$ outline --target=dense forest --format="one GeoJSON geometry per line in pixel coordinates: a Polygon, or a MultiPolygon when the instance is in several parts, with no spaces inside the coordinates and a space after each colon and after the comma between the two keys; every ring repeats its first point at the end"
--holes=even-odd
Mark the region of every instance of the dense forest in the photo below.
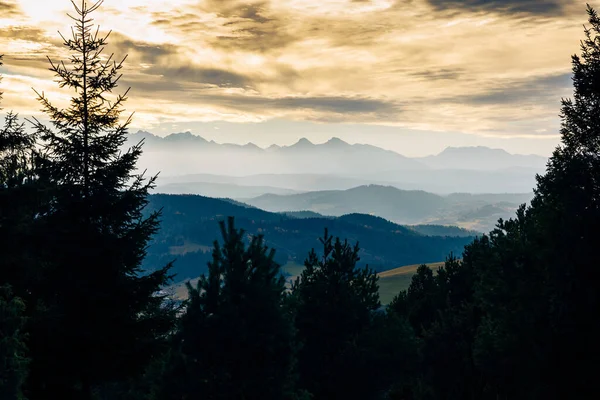
{"type": "Polygon", "coordinates": [[[288,263],[302,264],[306,256],[306,251],[318,244],[318,239],[326,228],[340,236],[361,244],[359,267],[369,266],[378,272],[404,265],[442,261],[450,253],[458,253],[478,234],[455,227],[433,226],[401,226],[372,215],[352,214],[335,218],[319,217],[299,218],[297,214],[289,215],[269,212],[225,200],[193,195],[170,195],[156,194],[150,196],[146,214],[161,210],[161,227],[152,239],[142,266],[145,270],[153,270],[174,260],[172,271],[176,282],[198,276],[207,271],[206,263],[212,259],[212,246],[214,239],[220,236],[218,221],[230,216],[235,217],[236,226],[248,232],[244,242],[249,244],[249,237],[262,234],[266,245],[276,250],[275,259],[281,265],[288,263]]]}
{"type": "MultiPolygon", "coordinates": [[[[546,173],[538,176],[533,201],[488,234],[469,240],[459,258],[449,254],[444,265],[435,271],[421,265],[408,290],[400,292],[386,309],[380,307],[376,270],[359,264],[361,248],[359,244],[332,236],[326,228],[317,246],[306,244],[303,273],[288,289],[276,253],[267,243],[274,231],[249,233],[237,227],[233,217],[212,221],[218,230],[207,265],[198,265],[199,281],[188,285],[189,299],[181,304],[172,302],[162,290],[174,280],[172,262],[149,270],[142,267],[150,244],[160,236],[161,211],[168,211],[167,204],[151,209],[149,193],[156,179],[135,172],[143,142],[121,153],[131,119],[122,115],[128,91],[114,95],[124,63],[101,53],[109,38],[99,33],[90,17],[102,5],[75,7],[76,22],[71,37],[63,40],[71,56],[67,62],[49,62],[60,86],[74,93],[67,109],[58,108],[41,92],[37,97],[51,124],[32,119],[25,122],[9,111],[0,134],[0,399],[127,399],[264,399],[541,399],[596,398],[596,365],[600,351],[597,251],[600,213],[600,18],[590,6],[580,54],[572,57],[574,96],[562,101],[561,142],[549,160],[546,173]]],[[[293,219],[274,213],[282,225],[325,223],[326,219],[293,219]]],[[[328,227],[348,235],[343,221],[328,227]]],[[[397,241],[389,251],[407,252],[397,241]]],[[[414,231],[405,231],[404,238],[419,237],[414,231]]],[[[194,230],[193,220],[180,229],[194,230]]]]}

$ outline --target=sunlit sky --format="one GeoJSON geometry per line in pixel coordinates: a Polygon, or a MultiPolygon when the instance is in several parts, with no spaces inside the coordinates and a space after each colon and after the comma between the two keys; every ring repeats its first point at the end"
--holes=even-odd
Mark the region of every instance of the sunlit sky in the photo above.
{"type": "MultiPolygon", "coordinates": [[[[572,95],[570,56],[578,51],[586,19],[585,2],[558,0],[108,0],[93,16],[103,32],[113,29],[107,50],[119,57],[129,54],[119,90],[131,86],[127,110],[136,112],[132,130],[143,129],[160,135],[187,130],[218,142],[269,144],[291,144],[303,136],[318,144],[334,136],[352,143],[368,143],[414,156],[437,153],[447,146],[480,145],[502,148],[515,153],[548,155],[558,142],[560,99],[572,95]]],[[[69,34],[71,22],[65,13],[74,10],[69,0],[0,0],[0,52],[5,54],[2,72],[3,108],[17,111],[24,117],[41,115],[32,88],[45,92],[53,101],[67,100],[69,94],[59,90],[45,57],[68,60],[58,32],[69,34]]]]}

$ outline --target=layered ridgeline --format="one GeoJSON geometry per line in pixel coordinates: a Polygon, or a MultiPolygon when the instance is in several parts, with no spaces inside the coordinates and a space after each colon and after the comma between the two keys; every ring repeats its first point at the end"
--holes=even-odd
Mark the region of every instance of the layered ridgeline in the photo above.
{"type": "Polygon", "coordinates": [[[351,213],[359,213],[376,215],[400,224],[420,224],[453,225],[483,232],[492,230],[499,218],[506,219],[512,217],[519,205],[529,202],[534,193],[514,194],[473,194],[457,193],[443,196],[423,191],[406,191],[391,186],[367,185],[345,190],[336,190],[318,191],[289,195],[267,194],[248,199],[242,199],[243,202],[259,208],[274,212],[286,212],[309,211],[331,216],[339,216],[351,213]]]}
{"type": "Polygon", "coordinates": [[[145,142],[144,153],[139,166],[153,172],[162,171],[158,184],[162,193],[192,193],[217,196],[250,197],[257,192],[282,194],[286,191],[305,191],[329,189],[344,189],[367,184],[390,185],[405,189],[419,189],[439,193],[465,192],[478,193],[530,192],[535,184],[535,174],[543,172],[547,158],[534,155],[512,155],[503,150],[478,147],[448,148],[436,156],[410,158],[392,151],[365,144],[349,144],[338,138],[333,138],[323,144],[314,144],[305,138],[290,146],[273,145],[264,149],[250,143],[245,145],[219,144],[188,132],[169,135],[163,138],[147,132],[140,131],[129,136],[128,144],[138,143],[141,139],[145,142]],[[260,187],[248,189],[251,185],[260,187]]]}
{"type": "Polygon", "coordinates": [[[361,247],[360,265],[366,264],[379,271],[391,269],[404,265],[442,261],[451,252],[460,254],[464,246],[472,240],[476,233],[451,227],[435,226],[401,226],[378,217],[361,214],[351,214],[333,218],[307,213],[273,213],[232,201],[193,195],[151,195],[148,211],[162,209],[161,227],[150,246],[143,266],[149,271],[175,259],[173,272],[177,274],[176,281],[197,277],[206,271],[207,262],[211,259],[212,243],[219,234],[218,221],[234,215],[237,226],[246,230],[248,240],[255,234],[264,234],[268,246],[276,249],[276,260],[283,265],[290,263],[302,264],[309,249],[319,247],[318,239],[326,228],[335,235],[348,239],[351,243],[358,241],[361,247]]]}

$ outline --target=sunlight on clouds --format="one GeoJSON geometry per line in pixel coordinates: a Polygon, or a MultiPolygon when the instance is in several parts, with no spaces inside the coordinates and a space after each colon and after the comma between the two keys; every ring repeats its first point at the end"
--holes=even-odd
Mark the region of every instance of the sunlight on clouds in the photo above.
{"type": "Polygon", "coordinates": [[[3,46],[3,52],[14,55],[21,54],[30,54],[34,52],[37,52],[47,47],[44,43],[30,41],[26,40],[17,39],[8,41],[6,45],[3,46]]]}
{"type": "Polygon", "coordinates": [[[318,1],[310,0],[276,0],[277,7],[281,9],[292,10],[298,13],[308,15],[348,15],[387,10],[393,6],[396,0],[376,0],[360,2],[353,2],[349,0],[322,0],[318,1]]]}
{"type": "Polygon", "coordinates": [[[66,1],[51,1],[29,0],[19,0],[18,5],[26,16],[30,23],[34,26],[43,22],[55,20],[64,20],[65,12],[72,10],[70,2],[66,1]]]}
{"type": "MultiPolygon", "coordinates": [[[[568,7],[565,15],[560,17],[511,15],[507,13],[470,11],[463,7],[447,11],[436,10],[425,0],[402,1],[390,0],[107,0],[94,17],[103,32],[115,30],[109,46],[118,58],[129,52],[124,76],[134,88],[127,109],[137,110],[136,124],[151,127],[165,122],[204,121],[255,122],[273,118],[388,125],[436,131],[453,131],[484,135],[551,135],[557,130],[556,121],[560,97],[569,94],[570,84],[557,78],[570,72],[570,55],[577,52],[585,15],[584,7],[568,7]]],[[[64,13],[72,10],[69,1],[18,0],[23,15],[0,23],[9,33],[1,49],[6,55],[5,105],[15,102],[22,112],[36,113],[39,108],[29,87],[43,88],[62,102],[65,98],[52,81],[52,75],[40,60],[47,55],[66,57],[65,49],[57,47],[57,29],[68,34],[71,22],[64,13]],[[36,38],[23,37],[27,32],[17,30],[16,26],[44,30],[36,38]]]]}

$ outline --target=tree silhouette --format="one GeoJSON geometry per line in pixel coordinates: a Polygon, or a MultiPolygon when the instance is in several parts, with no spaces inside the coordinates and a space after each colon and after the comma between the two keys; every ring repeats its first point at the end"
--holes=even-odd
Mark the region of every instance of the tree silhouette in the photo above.
{"type": "Polygon", "coordinates": [[[370,386],[370,382],[363,380],[359,377],[361,369],[360,363],[345,363],[345,355],[359,351],[352,348],[361,336],[368,331],[372,323],[372,313],[380,307],[378,292],[377,277],[374,271],[368,268],[357,268],[359,247],[349,245],[347,241],[334,240],[325,229],[325,234],[320,240],[323,246],[323,255],[319,258],[313,248],[305,262],[305,269],[292,286],[293,308],[298,339],[301,346],[298,357],[300,387],[311,393],[315,399],[338,398],[353,398],[370,386]]]}
{"type": "Polygon", "coordinates": [[[60,87],[75,91],[67,109],[56,108],[43,93],[38,93],[39,100],[51,121],[51,128],[34,119],[33,124],[43,144],[43,157],[37,171],[50,185],[51,198],[48,210],[41,217],[45,239],[39,251],[45,265],[43,283],[37,290],[47,312],[32,322],[31,348],[33,359],[29,388],[32,397],[57,398],[91,398],[95,389],[110,383],[123,382],[138,373],[163,347],[165,336],[171,329],[174,311],[164,305],[164,296],[157,294],[160,288],[169,281],[168,266],[149,272],[141,271],[140,264],[145,254],[148,241],[158,228],[158,211],[144,219],[142,212],[147,203],[148,190],[154,186],[155,177],[148,180],[135,172],[136,163],[141,154],[141,142],[122,154],[120,148],[124,144],[131,117],[121,120],[122,107],[128,93],[114,95],[125,58],[118,62],[102,54],[109,35],[101,36],[90,15],[102,5],[102,0],[92,5],[82,1],[81,6],[72,3],[76,12],[71,38],[64,38],[64,44],[71,54],[69,63],[50,61],[51,69],[57,76],[60,87]]]}
{"type": "Polygon", "coordinates": [[[202,275],[195,287],[188,283],[189,301],[182,316],[178,336],[186,372],[179,378],[180,384],[172,384],[165,389],[175,398],[204,397],[214,399],[278,399],[293,398],[292,362],[293,358],[293,332],[292,325],[283,307],[285,295],[285,281],[280,272],[280,267],[274,260],[274,250],[265,247],[262,236],[253,236],[247,248],[244,242],[247,233],[234,227],[234,221],[231,216],[226,224],[221,220],[222,245],[215,241],[212,260],[209,264],[208,275],[202,275]]]}

